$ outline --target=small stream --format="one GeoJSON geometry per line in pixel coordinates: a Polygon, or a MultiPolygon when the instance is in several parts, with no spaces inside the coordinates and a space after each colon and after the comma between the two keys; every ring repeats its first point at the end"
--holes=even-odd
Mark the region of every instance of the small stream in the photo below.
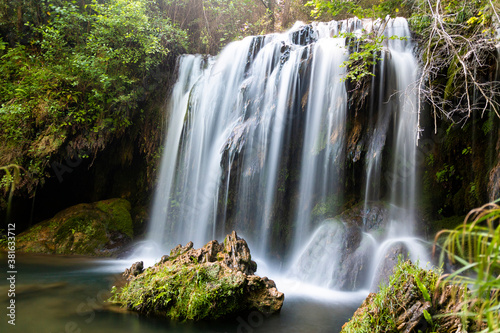
{"type": "MultiPolygon", "coordinates": [[[[16,326],[9,325],[4,317],[0,322],[0,332],[45,333],[94,333],[135,332],[139,333],[160,332],[184,332],[188,333],[201,332],[228,332],[241,333],[264,332],[326,332],[331,333],[340,332],[342,325],[349,319],[365,297],[368,292],[339,292],[301,284],[297,282],[284,279],[276,279],[278,288],[285,292],[286,300],[280,314],[266,317],[259,313],[251,313],[247,316],[221,322],[178,323],[155,318],[146,318],[131,312],[111,311],[105,301],[120,271],[131,264],[127,261],[40,255],[19,255],[17,259],[18,271],[16,285],[16,326]]],[[[0,298],[3,309],[7,306],[7,279],[2,279],[0,283],[0,298]]],[[[6,260],[2,259],[2,271],[7,271],[5,266],[6,260]]]]}

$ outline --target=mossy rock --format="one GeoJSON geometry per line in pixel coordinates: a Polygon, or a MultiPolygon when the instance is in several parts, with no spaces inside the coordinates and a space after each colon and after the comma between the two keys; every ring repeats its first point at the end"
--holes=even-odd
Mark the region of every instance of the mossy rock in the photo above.
{"type": "Polygon", "coordinates": [[[185,320],[218,319],[242,310],[244,302],[246,281],[243,275],[227,275],[218,263],[212,263],[208,265],[202,265],[195,267],[191,267],[184,265],[164,266],[157,268],[149,268],[121,290],[117,300],[124,301],[130,308],[147,315],[165,316],[175,320],[185,320]]]}
{"type": "Polygon", "coordinates": [[[420,332],[425,333],[478,332],[485,328],[471,320],[461,320],[457,313],[462,310],[467,289],[462,286],[450,284],[441,280],[441,270],[427,270],[420,268],[408,261],[398,263],[395,268],[388,284],[383,286],[378,293],[370,293],[363,303],[356,311],[351,319],[342,328],[341,333],[375,333],[400,332],[415,333],[420,332]]]}
{"type": "Polygon", "coordinates": [[[17,250],[21,252],[60,254],[72,254],[98,256],[108,256],[113,254],[123,245],[130,241],[133,236],[133,227],[130,212],[130,203],[124,199],[111,199],[89,204],[81,204],[70,207],[60,212],[50,219],[42,222],[19,235],[16,242],[17,250]]]}
{"type": "Polygon", "coordinates": [[[214,240],[206,244],[202,249],[192,249],[192,241],[183,247],[179,245],[171,251],[170,256],[165,256],[156,264],[143,270],[143,262],[137,262],[123,274],[129,282],[120,289],[113,287],[111,302],[116,303],[145,315],[152,316],[166,317],[174,320],[214,320],[236,316],[251,311],[259,311],[265,314],[271,314],[280,311],[284,300],[284,295],[277,290],[275,283],[271,280],[255,275],[256,263],[252,261],[247,244],[233,232],[221,245],[214,240]]]}
{"type": "Polygon", "coordinates": [[[101,201],[95,203],[96,207],[105,212],[110,213],[111,219],[107,227],[111,231],[116,231],[121,232],[132,238],[134,234],[133,229],[133,225],[131,215],[131,203],[124,199],[110,199],[101,201]]]}

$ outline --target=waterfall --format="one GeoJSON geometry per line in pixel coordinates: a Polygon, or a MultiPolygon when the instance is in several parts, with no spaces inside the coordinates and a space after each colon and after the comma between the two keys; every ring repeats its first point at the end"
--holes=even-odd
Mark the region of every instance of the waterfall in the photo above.
{"type": "Polygon", "coordinates": [[[298,22],[286,33],[249,37],[230,44],[216,57],[185,55],[179,59],[179,76],[169,101],[167,127],[159,180],[153,204],[147,238],[158,249],[151,255],[158,257],[171,247],[192,241],[197,247],[212,239],[220,239],[233,229],[246,239],[252,250],[252,254],[270,262],[290,264],[288,275],[304,281],[331,288],[351,290],[367,287],[379,264],[368,265],[384,256],[384,248],[400,241],[412,248],[416,187],[416,149],[418,130],[415,92],[410,89],[418,73],[406,20],[397,18],[387,22],[353,19],[308,25],[298,22]],[[349,114],[349,94],[345,80],[346,68],[341,64],[349,58],[346,39],[337,37],[342,32],[360,33],[382,28],[387,36],[402,36],[407,40],[389,40],[386,44],[372,84],[367,132],[358,148],[358,155],[364,155],[365,170],[363,223],[354,225],[334,216],[341,213],[344,202],[347,164],[357,162],[348,156],[348,138],[353,115],[349,114]],[[384,199],[380,190],[385,180],[385,200],[389,202],[387,232],[375,235],[371,226],[378,208],[369,204],[384,199]],[[386,145],[393,151],[391,165],[385,173],[383,169],[386,145]]]}
{"type": "MultiPolygon", "coordinates": [[[[309,101],[306,112],[305,128],[299,183],[299,198],[296,206],[295,227],[295,248],[302,246],[311,233],[311,216],[314,201],[321,205],[327,204],[326,200],[338,191],[339,170],[343,164],[347,99],[347,95],[345,85],[341,80],[346,71],[340,66],[348,58],[344,48],[345,40],[338,38],[324,38],[315,43],[311,74],[311,82],[308,93],[309,101]]],[[[340,201],[340,194],[336,197],[340,201]]]]}

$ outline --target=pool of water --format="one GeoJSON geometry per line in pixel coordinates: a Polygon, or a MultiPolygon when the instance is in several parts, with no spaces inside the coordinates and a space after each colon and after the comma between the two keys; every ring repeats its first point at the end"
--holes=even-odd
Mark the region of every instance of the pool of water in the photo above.
{"type": "MultiPolygon", "coordinates": [[[[300,332],[309,333],[320,332],[337,333],[366,296],[367,292],[345,293],[332,291],[305,285],[279,277],[275,279],[279,290],[285,292],[285,302],[280,314],[267,317],[257,312],[231,320],[222,322],[180,323],[154,318],[147,318],[131,312],[112,310],[106,302],[110,290],[116,281],[117,275],[130,263],[114,260],[98,260],[85,258],[37,255],[18,255],[15,291],[16,317],[15,326],[8,324],[7,309],[10,299],[8,295],[9,284],[6,278],[0,280],[0,297],[2,312],[0,324],[0,332],[45,333],[112,333],[135,332],[139,333],[160,332],[183,332],[187,333],[210,332],[252,333],[271,332],[300,332]]],[[[7,259],[5,254],[1,254],[2,272],[7,272],[7,259]]]]}

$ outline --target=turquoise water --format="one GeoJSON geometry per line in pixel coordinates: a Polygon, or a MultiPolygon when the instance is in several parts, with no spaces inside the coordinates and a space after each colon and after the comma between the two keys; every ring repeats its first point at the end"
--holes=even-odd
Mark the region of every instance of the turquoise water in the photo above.
{"type": "MultiPolygon", "coordinates": [[[[339,332],[342,326],[363,300],[356,296],[351,300],[337,301],[334,296],[330,299],[319,300],[307,296],[289,295],[285,292],[286,298],[281,314],[265,317],[257,312],[247,316],[224,322],[178,323],[160,319],[143,317],[131,312],[111,310],[105,301],[117,275],[116,260],[96,260],[87,258],[33,255],[17,256],[16,296],[16,326],[7,324],[8,286],[7,278],[3,278],[0,284],[0,295],[2,314],[0,325],[0,332],[45,333],[82,333],[91,332],[102,333],[135,332],[139,333],[162,332],[183,332],[187,333],[210,332],[252,333],[263,332],[339,332]]],[[[2,254],[2,271],[4,276],[7,271],[5,254],[2,254]]]]}

